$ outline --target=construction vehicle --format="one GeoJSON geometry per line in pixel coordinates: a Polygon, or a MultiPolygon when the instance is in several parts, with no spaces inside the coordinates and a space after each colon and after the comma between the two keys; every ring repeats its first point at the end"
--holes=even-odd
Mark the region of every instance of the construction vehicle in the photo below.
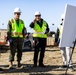
{"type": "Polygon", "coordinates": [[[5,43],[7,42],[7,29],[0,29],[0,50],[2,50],[10,46],[8,45],[10,44],[5,43]]]}

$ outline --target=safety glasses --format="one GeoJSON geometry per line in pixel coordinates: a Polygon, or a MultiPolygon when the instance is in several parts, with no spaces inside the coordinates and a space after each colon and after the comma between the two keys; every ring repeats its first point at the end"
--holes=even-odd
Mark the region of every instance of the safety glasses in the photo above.
{"type": "Polygon", "coordinates": [[[35,15],[35,17],[41,17],[41,15],[35,15]]]}
{"type": "Polygon", "coordinates": [[[14,14],[21,15],[21,13],[20,13],[16,13],[14,14]]]}

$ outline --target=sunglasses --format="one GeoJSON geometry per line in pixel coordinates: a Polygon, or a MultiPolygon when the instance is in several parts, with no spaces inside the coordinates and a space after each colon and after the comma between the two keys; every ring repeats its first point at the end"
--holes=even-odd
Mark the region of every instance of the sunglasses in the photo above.
{"type": "Polygon", "coordinates": [[[20,13],[16,13],[14,14],[21,15],[21,13],[20,13]]]}
{"type": "Polygon", "coordinates": [[[42,15],[35,15],[35,17],[40,17],[42,15]]]}

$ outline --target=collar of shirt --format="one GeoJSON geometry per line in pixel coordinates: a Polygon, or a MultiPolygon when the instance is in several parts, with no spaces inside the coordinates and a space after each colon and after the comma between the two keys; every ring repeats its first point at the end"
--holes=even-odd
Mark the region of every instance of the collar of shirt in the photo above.
{"type": "Polygon", "coordinates": [[[42,19],[39,21],[36,22],[38,23],[40,27],[42,27],[42,23],[43,19],[42,19]]]}
{"type": "Polygon", "coordinates": [[[16,20],[17,25],[19,26],[19,20],[20,19],[16,20]]]}

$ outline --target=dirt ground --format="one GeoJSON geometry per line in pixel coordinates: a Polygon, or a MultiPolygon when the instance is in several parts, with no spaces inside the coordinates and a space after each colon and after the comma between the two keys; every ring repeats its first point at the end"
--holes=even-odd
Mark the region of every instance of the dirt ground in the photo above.
{"type": "MultiPolygon", "coordinates": [[[[18,68],[11,70],[10,71],[8,66],[9,64],[8,58],[9,60],[9,50],[6,52],[1,53],[0,62],[0,67],[1,67],[5,70],[2,72],[0,72],[0,75],[64,75],[66,70],[66,68],[64,69],[59,68],[62,64],[62,59],[60,49],[57,47],[47,47],[46,50],[45,54],[44,63],[46,66],[45,68],[37,67],[36,68],[32,67],[33,63],[33,51],[27,51],[23,52],[22,62],[21,62],[24,67],[25,68],[18,68]]],[[[75,48],[73,55],[73,63],[74,69],[76,70],[76,50],[75,48]]],[[[72,72],[74,71],[71,71],[69,68],[67,73],[69,73],[66,75],[76,75],[76,71],[72,72]]],[[[16,67],[16,63],[17,64],[15,59],[14,65],[15,63],[14,67],[16,67]]]]}

